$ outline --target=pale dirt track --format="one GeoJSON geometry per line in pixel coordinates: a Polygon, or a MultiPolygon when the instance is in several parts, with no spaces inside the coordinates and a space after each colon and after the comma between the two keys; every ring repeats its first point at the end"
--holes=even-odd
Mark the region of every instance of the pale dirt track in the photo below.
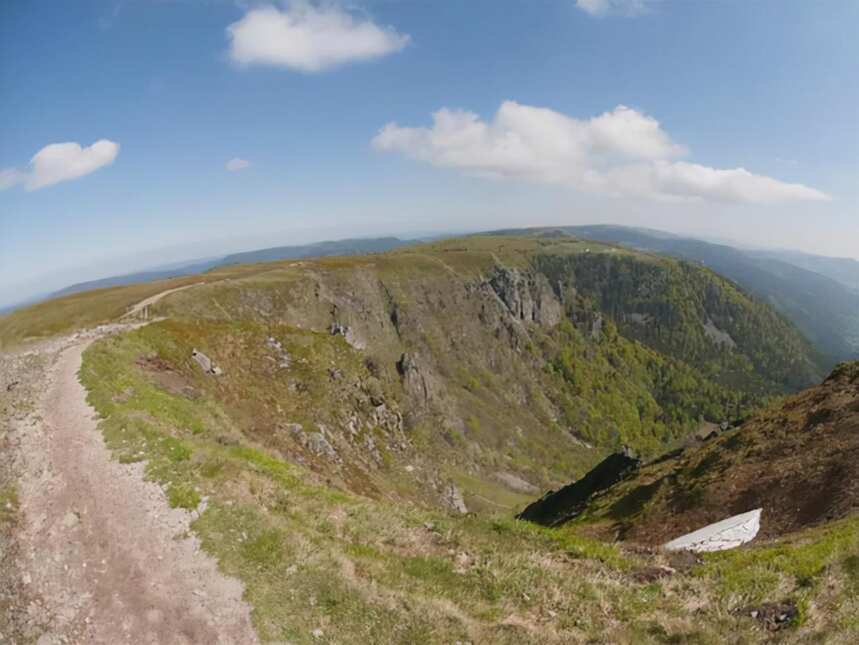
{"type": "Polygon", "coordinates": [[[242,601],[242,584],[219,573],[215,561],[202,551],[189,529],[191,514],[181,509],[171,509],[160,486],[143,480],[143,463],[124,465],[111,459],[78,376],[83,351],[94,339],[78,334],[66,343],[46,345],[47,365],[40,382],[32,413],[14,420],[17,435],[19,484],[18,570],[26,631],[42,645],[53,643],[156,644],[222,643],[229,644],[256,643],[248,606],[242,601]]]}
{"type": "Polygon", "coordinates": [[[140,314],[148,307],[156,303],[165,297],[173,293],[179,292],[199,285],[200,283],[193,283],[164,291],[143,300],[132,306],[126,314],[124,314],[123,319],[136,316],[140,314]]]}

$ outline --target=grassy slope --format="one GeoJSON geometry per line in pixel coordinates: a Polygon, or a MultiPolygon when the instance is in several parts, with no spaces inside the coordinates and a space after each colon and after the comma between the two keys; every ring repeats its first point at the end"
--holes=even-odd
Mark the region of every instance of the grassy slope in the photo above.
{"type": "Polygon", "coordinates": [[[322,629],[326,641],[347,643],[482,642],[506,643],[629,642],[724,642],[724,633],[736,634],[739,642],[766,641],[770,636],[731,610],[749,603],[790,597],[799,600],[802,612],[797,634],[811,641],[857,633],[857,600],[856,522],[838,524],[791,540],[709,557],[691,572],[649,584],[635,582],[634,572],[662,561],[660,556],[636,555],[582,536],[575,527],[552,532],[512,520],[507,516],[455,518],[404,501],[376,500],[330,487],[321,476],[283,460],[259,442],[235,435],[235,426],[213,391],[174,381],[172,393],[137,363],[163,341],[163,323],[99,342],[85,353],[82,375],[92,403],[104,418],[100,426],[110,447],[121,461],[147,460],[147,476],[164,485],[172,504],[193,508],[204,498],[208,506],[192,526],[226,573],[242,579],[262,639],[314,643],[313,630],[322,629]]]}
{"type": "Polygon", "coordinates": [[[191,284],[220,281],[258,273],[266,270],[265,265],[229,266],[201,275],[183,277],[147,283],[99,289],[65,296],[22,308],[0,317],[0,351],[8,350],[24,343],[63,334],[117,320],[135,304],[145,299],[167,290],[191,284]]]}
{"type": "Polygon", "coordinates": [[[609,533],[620,532],[630,539],[658,544],[673,535],[678,535],[728,516],[759,507],[763,508],[761,535],[780,535],[849,515],[859,509],[859,389],[859,362],[840,365],[822,385],[806,390],[760,412],[738,429],[727,432],[712,440],[646,466],[634,477],[617,485],[596,500],[583,522],[609,525],[609,533]]]}
{"type": "Polygon", "coordinates": [[[133,304],[162,291],[194,282],[190,277],[168,281],[103,289],[63,297],[30,306],[0,317],[0,350],[8,349],[25,342],[53,336],[115,320],[124,314],[133,304]]]}

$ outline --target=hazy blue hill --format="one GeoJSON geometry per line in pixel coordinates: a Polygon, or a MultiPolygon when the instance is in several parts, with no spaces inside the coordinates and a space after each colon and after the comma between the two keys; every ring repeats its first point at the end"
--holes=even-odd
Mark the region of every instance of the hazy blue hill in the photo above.
{"type": "Polygon", "coordinates": [[[849,258],[842,258],[821,256],[790,250],[760,250],[749,253],[756,257],[780,260],[788,263],[828,277],[854,290],[859,292],[859,261],[849,258]]]}
{"type": "Polygon", "coordinates": [[[395,237],[347,239],[297,245],[274,247],[238,253],[220,257],[196,260],[115,276],[74,284],[42,297],[0,308],[0,315],[4,315],[22,307],[40,301],[97,289],[143,283],[203,273],[217,267],[238,264],[248,264],[280,260],[343,255],[356,255],[389,251],[415,242],[402,240],[395,237]]]}
{"type": "Polygon", "coordinates": [[[333,241],[326,241],[304,245],[274,247],[228,255],[218,262],[218,266],[233,264],[247,264],[280,260],[341,255],[356,255],[389,251],[411,243],[394,237],[363,239],[348,239],[333,241]]]}
{"type": "Polygon", "coordinates": [[[182,265],[137,272],[74,284],[53,293],[47,298],[54,298],[102,288],[149,282],[188,275],[202,273],[222,263],[222,258],[198,261],[182,265]]]}

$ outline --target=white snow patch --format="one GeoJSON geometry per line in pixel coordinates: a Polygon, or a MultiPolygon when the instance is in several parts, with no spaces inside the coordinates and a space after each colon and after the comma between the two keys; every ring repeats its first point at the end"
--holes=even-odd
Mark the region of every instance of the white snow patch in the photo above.
{"type": "Polygon", "coordinates": [[[665,544],[664,548],[671,551],[684,550],[699,552],[721,551],[737,547],[754,539],[760,528],[760,517],[763,510],[759,508],[706,526],[695,531],[677,538],[665,544]]]}

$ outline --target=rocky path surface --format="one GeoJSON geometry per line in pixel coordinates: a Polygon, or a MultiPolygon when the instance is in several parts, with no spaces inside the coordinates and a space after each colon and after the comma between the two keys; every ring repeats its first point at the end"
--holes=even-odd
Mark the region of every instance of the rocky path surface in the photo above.
{"type": "Polygon", "coordinates": [[[39,645],[66,643],[144,644],[257,643],[241,583],[220,573],[214,560],[200,550],[199,541],[190,533],[191,514],[181,509],[171,509],[160,486],[143,479],[143,463],[123,465],[112,459],[97,428],[96,412],[86,403],[86,391],[77,379],[83,351],[95,338],[116,330],[117,326],[105,326],[96,331],[46,343],[21,355],[0,357],[2,369],[4,437],[16,458],[10,467],[17,475],[17,510],[7,503],[16,518],[13,534],[5,546],[15,559],[5,558],[0,580],[10,591],[1,599],[0,642],[36,641],[39,645]]]}

